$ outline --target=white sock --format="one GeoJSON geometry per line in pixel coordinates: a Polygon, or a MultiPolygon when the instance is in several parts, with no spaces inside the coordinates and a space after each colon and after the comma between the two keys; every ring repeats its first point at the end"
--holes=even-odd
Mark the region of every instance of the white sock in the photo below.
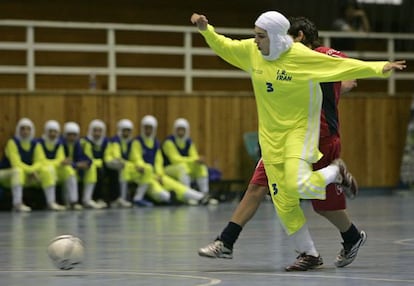
{"type": "Polygon", "coordinates": [[[319,172],[325,179],[327,185],[331,183],[338,183],[340,182],[339,167],[335,165],[330,165],[317,171],[315,172],[319,172]]]}
{"type": "Polygon", "coordinates": [[[182,183],[187,186],[190,187],[191,183],[191,179],[189,175],[185,174],[183,176],[182,174],[181,181],[180,179],[181,183],[182,183]]]}
{"type": "Polygon", "coordinates": [[[124,200],[126,200],[127,196],[128,187],[128,183],[125,181],[120,181],[120,198],[124,200]]]}
{"type": "Polygon", "coordinates": [[[200,177],[202,178],[197,178],[196,181],[200,191],[201,192],[205,194],[209,192],[209,184],[208,177],[200,177]]]}
{"type": "Polygon", "coordinates": [[[197,200],[197,201],[201,200],[204,196],[204,194],[193,189],[190,188],[186,190],[186,191],[183,195],[186,200],[197,200]]]}
{"type": "Polygon", "coordinates": [[[23,193],[23,189],[22,185],[16,185],[12,187],[13,200],[13,204],[14,206],[22,204],[23,193]]]}
{"type": "Polygon", "coordinates": [[[305,224],[304,226],[291,236],[294,242],[296,250],[300,253],[305,253],[312,256],[316,257],[320,256],[316,249],[314,245],[314,243],[309,232],[307,225],[305,224]]]}
{"type": "Polygon", "coordinates": [[[148,184],[141,184],[137,187],[135,195],[133,200],[136,201],[142,200],[143,199],[146,192],[149,186],[148,184]]]}
{"type": "Polygon", "coordinates": [[[163,191],[157,194],[158,198],[159,201],[162,202],[166,202],[166,203],[170,202],[171,198],[171,195],[169,191],[165,190],[163,190],[163,191]]]}
{"type": "Polygon", "coordinates": [[[52,205],[50,204],[55,203],[56,199],[55,186],[52,186],[45,188],[44,191],[47,202],[48,205],[52,205]]]}
{"type": "Polygon", "coordinates": [[[65,183],[69,201],[71,203],[77,203],[79,198],[78,189],[77,180],[75,176],[72,176],[68,178],[65,183]]]}
{"type": "Polygon", "coordinates": [[[95,183],[85,183],[83,193],[83,202],[86,203],[92,200],[93,190],[94,192],[95,183]]]}

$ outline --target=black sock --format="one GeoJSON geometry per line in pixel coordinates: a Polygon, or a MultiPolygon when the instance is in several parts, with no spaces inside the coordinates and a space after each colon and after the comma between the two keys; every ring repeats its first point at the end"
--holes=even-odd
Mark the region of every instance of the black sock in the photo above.
{"type": "Polygon", "coordinates": [[[359,230],[356,228],[354,224],[352,224],[349,229],[345,232],[341,232],[341,235],[344,241],[344,248],[346,249],[352,247],[361,237],[359,230]]]}
{"type": "Polygon", "coordinates": [[[232,249],[235,242],[238,238],[241,231],[242,231],[242,227],[239,225],[235,223],[230,221],[226,227],[224,229],[218,238],[219,240],[223,241],[224,244],[226,248],[232,249]]]}

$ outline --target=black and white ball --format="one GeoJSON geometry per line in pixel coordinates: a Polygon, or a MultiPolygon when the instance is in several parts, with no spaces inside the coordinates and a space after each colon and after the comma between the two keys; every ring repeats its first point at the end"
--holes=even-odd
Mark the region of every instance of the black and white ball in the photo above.
{"type": "Polygon", "coordinates": [[[48,255],[51,260],[56,267],[62,270],[68,270],[72,269],[78,265],[82,263],[84,255],[84,249],[83,242],[79,238],[72,235],[62,235],[54,238],[49,244],[47,250],[48,255]]]}

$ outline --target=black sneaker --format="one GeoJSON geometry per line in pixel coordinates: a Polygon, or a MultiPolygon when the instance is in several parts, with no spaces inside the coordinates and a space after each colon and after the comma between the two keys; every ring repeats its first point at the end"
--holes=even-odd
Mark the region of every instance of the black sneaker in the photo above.
{"type": "Polygon", "coordinates": [[[331,163],[337,166],[338,166],[340,175],[342,179],[340,183],[339,183],[348,198],[353,199],[357,196],[359,190],[358,187],[357,181],[347,169],[345,162],[341,159],[336,159],[331,163]]]}
{"type": "Polygon", "coordinates": [[[362,231],[360,233],[360,238],[351,248],[347,249],[343,248],[339,253],[334,263],[336,267],[344,267],[350,264],[354,261],[356,257],[360,247],[364,244],[367,238],[366,232],[362,231]]]}
{"type": "Polygon", "coordinates": [[[297,260],[291,265],[286,267],[285,270],[289,272],[294,271],[305,271],[318,268],[323,265],[323,261],[320,255],[317,257],[310,255],[305,254],[307,253],[301,253],[297,258],[297,260]]]}
{"type": "Polygon", "coordinates": [[[213,242],[204,247],[200,248],[198,251],[199,256],[211,258],[217,258],[232,259],[233,257],[232,253],[232,249],[227,248],[221,240],[217,240],[213,242]]]}

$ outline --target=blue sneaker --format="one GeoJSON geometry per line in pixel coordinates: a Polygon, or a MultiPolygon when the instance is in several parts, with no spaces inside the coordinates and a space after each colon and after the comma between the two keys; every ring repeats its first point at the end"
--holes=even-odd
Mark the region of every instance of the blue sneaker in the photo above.
{"type": "Polygon", "coordinates": [[[154,205],[153,203],[144,199],[139,200],[135,201],[134,200],[134,204],[139,207],[153,207],[154,205]]]}

